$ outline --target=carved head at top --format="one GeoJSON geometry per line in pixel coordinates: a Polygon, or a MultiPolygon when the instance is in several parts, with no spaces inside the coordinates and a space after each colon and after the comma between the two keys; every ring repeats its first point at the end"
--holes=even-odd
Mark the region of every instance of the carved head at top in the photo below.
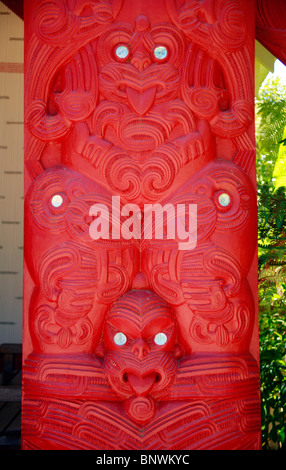
{"type": "Polygon", "coordinates": [[[179,67],[184,57],[184,41],[179,31],[171,23],[163,24],[157,23],[153,25],[147,15],[140,14],[136,18],[134,24],[123,22],[115,22],[98,40],[97,53],[99,65],[99,90],[105,99],[126,104],[138,115],[144,116],[153,105],[168,101],[177,97],[179,90],[180,82],[179,67]]]}

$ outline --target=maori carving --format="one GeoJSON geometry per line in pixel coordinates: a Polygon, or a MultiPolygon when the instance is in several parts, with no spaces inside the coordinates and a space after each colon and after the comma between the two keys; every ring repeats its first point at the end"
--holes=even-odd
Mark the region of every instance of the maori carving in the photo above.
{"type": "Polygon", "coordinates": [[[145,424],[154,417],[156,410],[156,399],[166,395],[175,381],[177,366],[176,356],[179,356],[179,346],[175,344],[176,336],[176,325],[174,315],[168,305],[152,292],[144,290],[134,290],[127,293],[112,305],[111,311],[106,315],[104,331],[104,343],[107,351],[104,357],[104,366],[108,381],[115,392],[124,399],[124,404],[126,412],[136,423],[145,424]]]}
{"type": "Polygon", "coordinates": [[[253,166],[255,159],[253,131],[253,41],[254,7],[244,0],[164,0],[137,2],[129,0],[32,0],[27,8],[25,167],[26,179],[25,212],[25,289],[22,435],[25,449],[258,449],[260,444],[259,366],[258,361],[255,251],[256,247],[256,201],[253,166]]]}

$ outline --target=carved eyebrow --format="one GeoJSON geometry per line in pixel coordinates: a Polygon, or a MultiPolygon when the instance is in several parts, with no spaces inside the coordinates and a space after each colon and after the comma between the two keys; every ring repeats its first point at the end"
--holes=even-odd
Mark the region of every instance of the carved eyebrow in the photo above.
{"type": "Polygon", "coordinates": [[[171,308],[165,302],[156,300],[154,304],[154,296],[150,294],[150,295],[143,299],[139,299],[135,297],[126,300],[122,300],[116,304],[107,316],[106,321],[108,322],[117,321],[120,317],[120,322],[127,322],[132,331],[132,324],[135,329],[142,331],[149,328],[154,328],[154,322],[156,318],[160,318],[160,320],[167,328],[171,328],[176,323],[171,308]]]}
{"type": "Polygon", "coordinates": [[[144,336],[148,338],[148,340],[153,342],[154,341],[154,337],[159,333],[164,333],[168,336],[174,331],[175,327],[175,322],[170,317],[170,324],[168,325],[158,325],[157,329],[154,330],[154,320],[149,322],[149,323],[142,328],[142,332],[144,336]]]}
{"type": "Polygon", "coordinates": [[[135,339],[136,339],[138,335],[133,336],[135,335],[130,334],[130,332],[127,333],[125,328],[117,328],[112,325],[113,324],[107,323],[108,324],[108,328],[110,331],[113,338],[113,341],[118,345],[114,340],[114,338],[118,333],[122,333],[126,338],[126,342],[121,346],[130,346],[131,342],[135,339]]]}
{"type": "Polygon", "coordinates": [[[141,324],[140,319],[135,317],[136,318],[130,317],[130,316],[120,312],[118,312],[118,316],[115,311],[111,318],[110,317],[106,319],[106,321],[112,332],[116,333],[116,332],[120,331],[128,335],[133,338],[136,338],[141,330],[141,324]],[[128,333],[125,332],[128,331],[128,333]]]}

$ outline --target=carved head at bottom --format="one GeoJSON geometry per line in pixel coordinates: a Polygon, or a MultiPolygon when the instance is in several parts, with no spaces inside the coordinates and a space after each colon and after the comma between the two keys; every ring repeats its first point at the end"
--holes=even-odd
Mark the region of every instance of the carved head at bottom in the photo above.
{"type": "Polygon", "coordinates": [[[125,409],[132,419],[142,424],[152,418],[156,411],[156,400],[166,395],[175,381],[177,368],[177,360],[181,354],[180,347],[176,344],[177,334],[176,323],[172,309],[167,303],[153,292],[146,290],[132,290],[125,294],[113,304],[106,317],[104,329],[104,340],[106,351],[104,358],[105,371],[111,387],[125,402],[125,409]]]}

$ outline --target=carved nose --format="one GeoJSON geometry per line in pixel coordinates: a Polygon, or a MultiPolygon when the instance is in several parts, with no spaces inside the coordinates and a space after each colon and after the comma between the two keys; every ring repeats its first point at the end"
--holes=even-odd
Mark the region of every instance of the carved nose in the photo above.
{"type": "Polygon", "coordinates": [[[141,71],[145,70],[148,66],[150,66],[152,62],[150,56],[141,52],[136,52],[131,59],[131,64],[140,71],[141,71]]]}
{"type": "Polygon", "coordinates": [[[150,352],[150,348],[148,344],[144,339],[140,338],[139,337],[134,343],[131,348],[131,352],[135,355],[140,359],[142,359],[150,352]]]}

